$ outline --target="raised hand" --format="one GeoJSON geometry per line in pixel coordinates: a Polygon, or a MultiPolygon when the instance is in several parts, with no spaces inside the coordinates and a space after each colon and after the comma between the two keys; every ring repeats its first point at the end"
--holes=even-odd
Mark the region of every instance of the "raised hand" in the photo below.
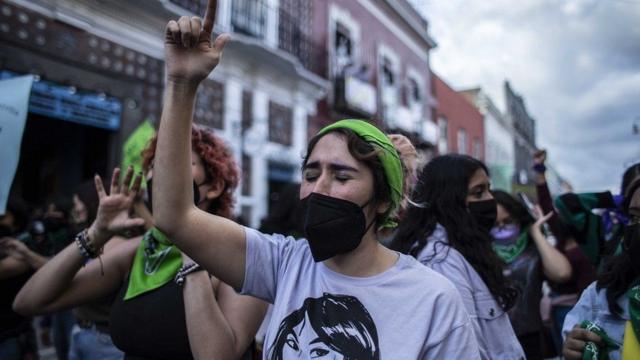
{"type": "Polygon", "coordinates": [[[96,218],[90,229],[90,235],[95,246],[99,248],[110,238],[114,235],[121,233],[134,227],[144,225],[144,220],[139,218],[131,218],[129,214],[132,204],[141,184],[141,175],[136,175],[130,188],[133,176],[133,168],[129,167],[122,184],[119,183],[120,173],[120,169],[117,168],[113,171],[110,191],[108,195],[105,190],[100,176],[96,175],[94,179],[96,189],[99,199],[99,206],[97,212],[96,218]]]}
{"type": "Polygon", "coordinates": [[[544,213],[539,205],[535,205],[534,211],[535,215],[535,222],[531,225],[532,230],[535,229],[539,229],[553,216],[554,212],[552,211],[546,214],[542,214],[544,213]]]}
{"type": "Polygon", "coordinates": [[[25,244],[17,239],[8,237],[0,238],[0,252],[1,252],[7,255],[15,258],[19,260],[24,261],[29,250],[25,244]]]}
{"type": "Polygon", "coordinates": [[[534,165],[538,165],[540,164],[544,165],[544,162],[545,164],[547,153],[546,155],[546,150],[539,150],[535,152],[533,156],[533,161],[534,165]]]}
{"type": "Polygon", "coordinates": [[[178,21],[172,20],[167,24],[165,32],[165,57],[167,80],[196,87],[218,65],[224,47],[229,38],[227,34],[219,35],[212,44],[211,39],[216,16],[217,0],[209,0],[205,14],[204,21],[199,17],[182,16],[178,21]]]}

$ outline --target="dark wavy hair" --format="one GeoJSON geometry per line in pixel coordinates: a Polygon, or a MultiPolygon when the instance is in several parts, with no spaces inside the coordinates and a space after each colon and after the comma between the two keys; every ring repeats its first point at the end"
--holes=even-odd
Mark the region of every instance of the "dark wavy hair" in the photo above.
{"type": "MultiPolygon", "coordinates": [[[[377,206],[386,202],[391,204],[391,190],[385,174],[385,172],[379,157],[379,151],[385,150],[375,148],[364,140],[353,131],[345,128],[337,128],[321,135],[317,135],[310,139],[307,152],[303,160],[302,168],[304,168],[317,142],[324,136],[331,133],[337,133],[346,138],[348,148],[351,155],[357,160],[365,164],[371,170],[373,177],[373,186],[374,190],[373,199],[373,205],[377,206]]],[[[392,215],[393,210],[391,205],[388,210],[382,214],[377,214],[376,221],[374,229],[378,229],[387,218],[392,215]]]]}
{"type": "Polygon", "coordinates": [[[509,214],[518,223],[522,229],[534,223],[535,219],[531,216],[524,204],[523,204],[507,192],[500,190],[492,190],[493,196],[497,204],[501,205],[509,214]]]}
{"type": "MultiPolygon", "coordinates": [[[[234,202],[233,193],[239,182],[239,171],[232,154],[223,140],[218,137],[211,131],[196,125],[192,125],[192,148],[201,159],[205,168],[206,181],[222,179],[223,183],[223,190],[219,197],[215,199],[207,210],[208,212],[231,219],[234,202]]],[[[150,140],[148,145],[142,153],[143,161],[143,170],[146,172],[153,162],[157,144],[157,135],[150,140]]]]}
{"type": "Polygon", "coordinates": [[[621,193],[625,196],[625,192],[629,189],[627,189],[632,182],[635,178],[640,176],[640,162],[639,162],[632,165],[626,169],[623,175],[621,185],[621,193]]]}
{"type": "Polygon", "coordinates": [[[630,202],[633,195],[633,193],[631,193],[632,187],[637,187],[637,181],[633,181],[640,176],[640,163],[637,163],[627,168],[623,175],[621,186],[621,193],[624,197],[624,203],[623,201],[622,211],[626,214],[628,214],[630,202]]]}
{"type": "Polygon", "coordinates": [[[294,329],[308,317],[310,326],[316,334],[319,340],[332,350],[342,355],[345,360],[380,360],[380,354],[377,330],[374,322],[364,305],[355,297],[346,295],[336,295],[325,293],[321,298],[306,298],[302,306],[283,319],[276,334],[275,339],[268,352],[268,360],[282,360],[285,346],[290,346],[295,349],[298,345],[290,342],[288,338],[289,334],[295,334],[294,329]]]}
{"type": "Polygon", "coordinates": [[[449,154],[434,158],[421,170],[411,198],[414,203],[423,204],[419,207],[410,206],[391,244],[391,248],[416,257],[427,244],[428,237],[433,233],[437,224],[441,224],[446,230],[450,246],[459,251],[478,273],[502,308],[508,311],[514,304],[518,293],[503,274],[504,264],[491,247],[492,239],[489,233],[482,230],[468,211],[466,201],[470,179],[477,170],[483,170],[488,173],[486,166],[481,161],[465,155],[449,154]]]}
{"type": "Polygon", "coordinates": [[[596,289],[599,291],[606,288],[606,296],[610,313],[619,315],[623,312],[621,308],[617,303],[617,299],[625,294],[633,283],[638,279],[638,275],[633,267],[633,261],[629,255],[623,251],[622,253],[609,256],[596,280],[596,289]]]}

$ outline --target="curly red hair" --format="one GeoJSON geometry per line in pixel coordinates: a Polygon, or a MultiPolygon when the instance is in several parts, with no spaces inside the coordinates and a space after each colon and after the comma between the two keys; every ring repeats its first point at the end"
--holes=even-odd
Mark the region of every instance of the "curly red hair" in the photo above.
{"type": "MultiPolygon", "coordinates": [[[[193,125],[192,128],[192,148],[201,159],[204,166],[207,181],[214,179],[220,179],[224,182],[223,186],[223,190],[219,197],[213,201],[211,205],[207,210],[211,213],[231,219],[234,203],[233,192],[238,185],[240,176],[238,168],[232,154],[222,139],[217,136],[211,131],[202,127],[193,125]]],[[[142,151],[143,165],[143,172],[147,172],[154,160],[157,143],[157,134],[149,142],[146,148],[142,151]]]]}

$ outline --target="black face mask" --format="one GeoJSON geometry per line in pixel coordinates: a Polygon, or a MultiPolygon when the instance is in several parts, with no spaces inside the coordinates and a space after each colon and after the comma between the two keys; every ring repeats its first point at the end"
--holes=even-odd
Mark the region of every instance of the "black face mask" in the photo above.
{"type": "Polygon", "coordinates": [[[308,197],[302,200],[306,210],[304,229],[305,236],[308,241],[313,258],[317,262],[326,260],[336,255],[345,253],[356,249],[361,242],[364,235],[375,221],[367,226],[363,209],[368,203],[361,206],[349,201],[312,192],[308,197]]]}
{"type": "Polygon", "coordinates": [[[637,260],[640,259],[640,223],[637,219],[634,223],[634,221],[625,227],[622,247],[624,252],[628,255],[631,261],[632,266],[636,274],[640,276],[640,265],[637,260]]]}
{"type": "Polygon", "coordinates": [[[489,200],[477,201],[468,203],[468,208],[471,215],[479,226],[481,230],[489,233],[496,221],[497,215],[497,204],[494,198],[489,200]]]}
{"type": "Polygon", "coordinates": [[[0,238],[5,237],[11,236],[13,233],[12,228],[8,225],[3,225],[5,224],[1,225],[0,226],[0,238]]]}
{"type": "MultiPolygon", "coordinates": [[[[151,213],[152,211],[152,178],[150,178],[146,181],[147,191],[147,197],[145,201],[146,205],[151,213]]],[[[193,181],[194,204],[197,206],[200,204],[200,196],[199,187],[203,185],[204,185],[205,181],[204,183],[198,185],[194,179],[193,181]]]]}
{"type": "Polygon", "coordinates": [[[65,227],[66,223],[64,219],[55,217],[45,217],[43,220],[45,227],[46,231],[52,232],[57,231],[65,227]]]}

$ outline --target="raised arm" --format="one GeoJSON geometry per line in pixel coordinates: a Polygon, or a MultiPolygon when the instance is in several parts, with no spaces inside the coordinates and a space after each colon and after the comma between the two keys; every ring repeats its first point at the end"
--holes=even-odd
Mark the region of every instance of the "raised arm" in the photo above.
{"type": "Polygon", "coordinates": [[[547,221],[554,213],[549,213],[543,216],[542,211],[539,206],[536,206],[536,210],[538,217],[534,224],[533,223],[530,229],[530,234],[540,255],[544,274],[550,280],[556,283],[562,283],[570,280],[572,271],[571,265],[566,257],[557,249],[550,244],[547,240],[541,229],[543,223],[547,221]]]}
{"type": "Polygon", "coordinates": [[[169,236],[178,247],[215,276],[236,288],[240,288],[244,278],[246,243],[244,229],[230,220],[201,211],[194,206],[191,170],[191,125],[196,94],[198,86],[218,64],[224,47],[228,39],[228,35],[219,35],[212,44],[211,39],[216,10],[217,1],[209,0],[204,22],[198,17],[181,17],[177,22],[172,20],[167,25],[165,33],[165,57],[167,81],[154,166],[153,213],[156,226],[169,236]]]}
{"type": "MultiPolygon", "coordinates": [[[[33,275],[16,296],[13,306],[18,313],[28,315],[49,313],[63,309],[73,307],[105,296],[118,289],[131,263],[138,241],[129,241],[106,252],[99,262],[96,258],[85,265],[87,259],[81,254],[76,243],[72,243],[50,260],[33,275]]],[[[100,201],[97,218],[88,230],[88,242],[93,249],[101,249],[112,236],[120,232],[143,224],[142,219],[129,219],[128,212],[135,192],[140,185],[140,177],[136,178],[131,193],[127,186],[121,187],[118,182],[120,172],[117,168],[113,174],[111,192],[107,195],[99,177],[94,178],[100,201]]],[[[130,168],[125,178],[126,185],[131,181],[133,172],[130,168]]]]}
{"type": "MultiPolygon", "coordinates": [[[[535,179],[538,203],[545,214],[554,211],[553,204],[553,200],[549,190],[546,178],[546,168],[545,163],[547,154],[545,150],[539,150],[534,154],[533,161],[534,165],[533,169],[536,174],[535,179]]],[[[557,237],[557,248],[562,250],[564,248],[565,238],[559,238],[562,233],[561,229],[560,220],[557,214],[553,213],[551,217],[547,222],[551,231],[557,237]]]]}

